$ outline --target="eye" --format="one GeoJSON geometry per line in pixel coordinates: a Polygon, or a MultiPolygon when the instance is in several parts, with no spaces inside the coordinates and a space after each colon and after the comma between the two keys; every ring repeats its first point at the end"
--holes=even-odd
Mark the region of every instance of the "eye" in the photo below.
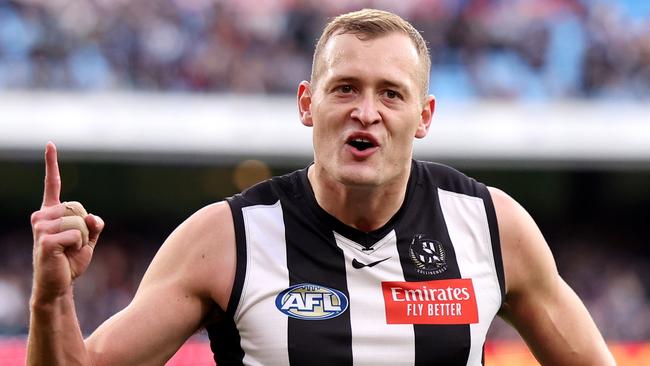
{"type": "Polygon", "coordinates": [[[394,99],[401,98],[401,96],[398,92],[389,89],[389,90],[384,91],[384,96],[389,99],[394,99]]]}
{"type": "Polygon", "coordinates": [[[337,88],[337,89],[340,93],[347,94],[351,93],[353,90],[352,86],[350,85],[342,85],[338,87],[337,88]]]}

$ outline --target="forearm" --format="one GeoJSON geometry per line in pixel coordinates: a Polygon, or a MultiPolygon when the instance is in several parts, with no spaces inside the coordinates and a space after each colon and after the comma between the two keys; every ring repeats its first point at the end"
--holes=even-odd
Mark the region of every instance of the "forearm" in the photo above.
{"type": "Polygon", "coordinates": [[[31,312],[28,342],[27,365],[33,366],[38,365],[93,365],[86,350],[76,314],[72,293],[72,287],[65,295],[52,301],[46,302],[40,301],[37,296],[33,296],[30,305],[31,312]]]}

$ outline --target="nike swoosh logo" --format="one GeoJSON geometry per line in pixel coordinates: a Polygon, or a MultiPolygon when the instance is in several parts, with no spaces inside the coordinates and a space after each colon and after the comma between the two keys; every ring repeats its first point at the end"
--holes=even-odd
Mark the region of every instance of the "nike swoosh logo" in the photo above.
{"type": "Polygon", "coordinates": [[[356,269],[360,269],[366,267],[372,267],[378,264],[391,258],[392,257],[388,257],[368,264],[366,264],[359,262],[355,257],[352,262],[352,266],[356,269]]]}

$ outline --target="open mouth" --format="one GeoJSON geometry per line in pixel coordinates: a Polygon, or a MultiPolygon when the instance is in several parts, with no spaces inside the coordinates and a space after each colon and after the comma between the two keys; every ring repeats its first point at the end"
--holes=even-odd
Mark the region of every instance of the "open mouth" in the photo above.
{"type": "Polygon", "coordinates": [[[360,137],[356,137],[348,140],[347,143],[348,144],[356,149],[360,151],[363,151],[367,149],[375,147],[376,145],[374,142],[367,138],[360,137]]]}

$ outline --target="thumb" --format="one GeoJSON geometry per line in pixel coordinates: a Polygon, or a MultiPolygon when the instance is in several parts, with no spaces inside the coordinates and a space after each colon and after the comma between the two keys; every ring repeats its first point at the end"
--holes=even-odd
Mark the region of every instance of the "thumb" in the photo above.
{"type": "Polygon", "coordinates": [[[89,230],[89,240],[88,244],[93,248],[94,248],[105,225],[104,221],[98,215],[88,214],[85,218],[85,222],[89,230]]]}

